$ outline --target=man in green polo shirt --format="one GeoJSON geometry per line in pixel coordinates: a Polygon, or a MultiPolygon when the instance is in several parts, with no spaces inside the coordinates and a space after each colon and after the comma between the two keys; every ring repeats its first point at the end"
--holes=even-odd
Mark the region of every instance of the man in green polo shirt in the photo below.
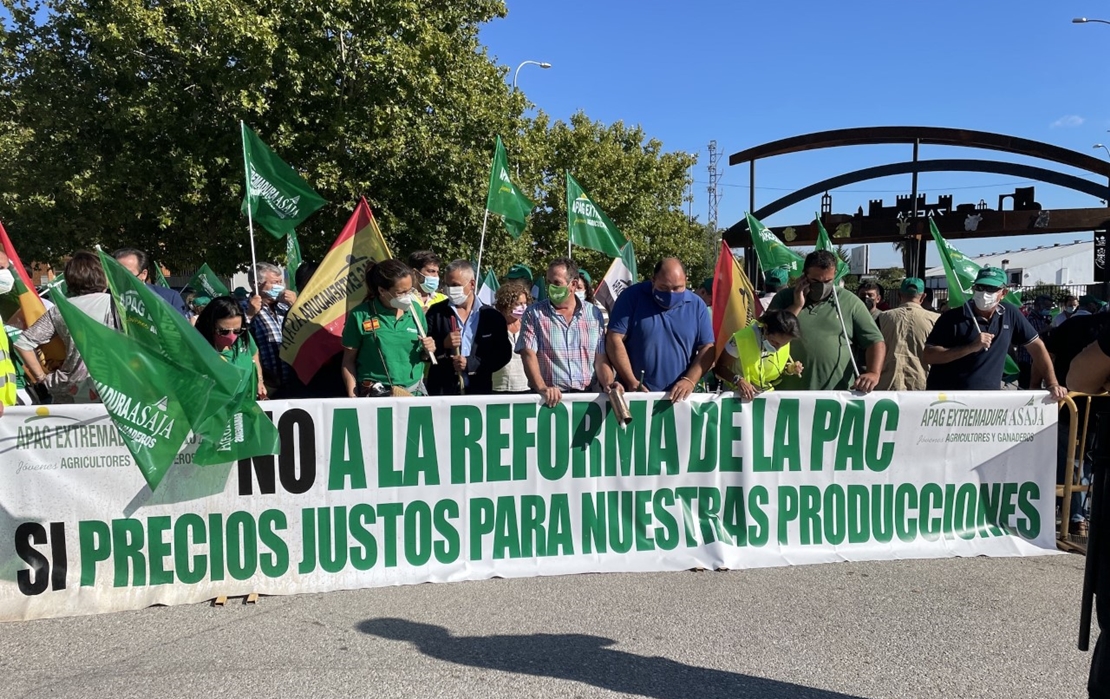
{"type": "Polygon", "coordinates": [[[869,311],[860,299],[842,289],[835,281],[838,260],[830,251],[818,250],[806,256],[802,275],[793,286],[781,290],[770,303],[769,308],[789,310],[797,316],[802,336],[790,343],[792,358],[803,363],[803,376],[784,376],[778,390],[847,390],[851,388],[865,393],[875,389],[879,379],[878,370],[884,365],[886,349],[883,337],[869,311]],[[856,377],[852,357],[853,344],[865,351],[867,371],[856,377]]]}

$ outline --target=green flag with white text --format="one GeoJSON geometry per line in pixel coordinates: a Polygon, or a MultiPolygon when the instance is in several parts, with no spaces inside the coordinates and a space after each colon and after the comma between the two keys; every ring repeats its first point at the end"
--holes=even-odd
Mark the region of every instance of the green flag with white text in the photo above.
{"type": "Polygon", "coordinates": [[[230,292],[213,270],[205,262],[188,282],[188,287],[199,295],[214,298],[222,296],[229,296],[230,292]]]}
{"type": "Polygon", "coordinates": [[[498,136],[494,156],[492,161],[486,207],[489,212],[500,215],[507,230],[513,238],[518,238],[526,227],[528,218],[535,205],[515,186],[510,177],[506,154],[500,136],[498,136]]]}
{"type": "Polygon", "coordinates": [[[296,283],[296,272],[303,261],[299,244],[299,240],[295,231],[290,231],[286,238],[286,274],[288,278],[286,286],[294,292],[299,292],[296,283]]]}
{"type": "Polygon", "coordinates": [[[54,301],[93,381],[100,398],[149,486],[154,490],[175,460],[191,430],[190,415],[202,413],[208,404],[214,383],[211,379],[162,356],[134,338],[92,319],[62,295],[58,295],[54,301]]]}
{"type": "MultiPolygon", "coordinates": [[[[244,413],[247,419],[257,419],[257,414],[249,409],[257,398],[247,390],[241,372],[223,359],[189,322],[150,290],[116,261],[101,251],[100,256],[120,317],[122,331],[150,350],[158,353],[165,359],[190,367],[213,380],[214,385],[204,410],[188,412],[187,417],[201,443],[194,461],[201,465],[210,465],[277,452],[277,432],[272,423],[262,415],[269,427],[262,425],[256,428],[273,435],[273,450],[251,453],[250,443],[232,452],[232,458],[214,461],[203,458],[213,450],[202,450],[205,442],[220,444],[235,414],[244,413]]],[[[245,431],[249,432],[256,427],[252,425],[245,431]]]]}
{"type": "Polygon", "coordinates": [[[837,261],[837,268],[835,280],[840,280],[850,272],[849,266],[840,256],[835,248],[831,243],[828,233],[824,227],[819,215],[815,214],[815,218],[818,228],[818,235],[816,245],[816,250],[824,250],[833,254],[837,261]]]}
{"type": "Polygon", "coordinates": [[[155,279],[155,284],[164,288],[171,288],[162,270],[161,264],[155,261],[152,265],[155,279]]]}
{"type": "Polygon", "coordinates": [[[785,268],[788,272],[788,276],[792,281],[803,273],[804,257],[787,246],[772,232],[750,213],[745,213],[751,235],[752,244],[760,266],[765,272],[780,267],[785,268]]]}
{"type": "Polygon", "coordinates": [[[621,249],[627,240],[608,217],[598,208],[574,179],[568,170],[566,176],[566,198],[569,238],[573,244],[602,252],[614,258],[621,256],[621,249]]]}
{"type": "Polygon", "coordinates": [[[299,174],[272,151],[251,129],[241,122],[242,141],[247,190],[242,206],[243,214],[249,212],[255,222],[262,226],[276,238],[280,238],[290,233],[297,226],[326,203],[304,180],[299,174]]]}

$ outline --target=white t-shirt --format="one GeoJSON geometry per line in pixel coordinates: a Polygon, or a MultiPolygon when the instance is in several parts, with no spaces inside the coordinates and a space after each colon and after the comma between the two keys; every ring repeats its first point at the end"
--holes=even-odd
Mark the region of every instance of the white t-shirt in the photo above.
{"type": "MultiPolygon", "coordinates": [[[[529,390],[529,384],[524,369],[521,355],[514,352],[508,364],[494,373],[492,379],[494,392],[523,392],[529,390]]],[[[508,333],[512,346],[516,347],[519,334],[519,331],[508,333]]]]}

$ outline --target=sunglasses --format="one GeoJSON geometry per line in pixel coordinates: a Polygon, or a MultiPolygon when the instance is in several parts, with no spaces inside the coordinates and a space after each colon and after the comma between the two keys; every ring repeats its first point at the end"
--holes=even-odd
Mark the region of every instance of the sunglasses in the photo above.
{"type": "Polygon", "coordinates": [[[233,334],[238,337],[239,336],[246,332],[246,328],[239,328],[235,329],[216,329],[216,334],[223,336],[227,336],[233,334]]]}
{"type": "Polygon", "coordinates": [[[1002,287],[992,287],[980,284],[976,284],[972,286],[973,291],[979,292],[994,293],[998,291],[1002,287]]]}

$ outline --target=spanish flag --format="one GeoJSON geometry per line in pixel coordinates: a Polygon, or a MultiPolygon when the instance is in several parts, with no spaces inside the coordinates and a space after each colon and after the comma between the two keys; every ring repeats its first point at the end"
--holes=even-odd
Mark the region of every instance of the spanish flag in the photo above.
{"type": "MultiPolygon", "coordinates": [[[[4,319],[8,324],[25,329],[31,326],[46,313],[45,305],[39,296],[2,223],[0,223],[0,245],[9,259],[11,268],[14,272],[15,284],[13,289],[19,309],[13,317],[4,319]]],[[[52,370],[63,361],[66,355],[66,348],[60,337],[55,336],[42,350],[46,361],[45,365],[48,370],[52,370]]]]}
{"type": "Polygon", "coordinates": [[[324,364],[342,350],[341,339],[347,314],[366,299],[366,270],[371,261],[381,261],[391,258],[391,254],[366,201],[363,197],[337,239],[287,315],[283,328],[281,359],[291,365],[302,382],[307,384],[324,364]]]}
{"type": "Polygon", "coordinates": [[[716,348],[716,358],[720,357],[727,343],[735,333],[751,324],[752,320],[760,314],[761,306],[756,300],[752,284],[725,242],[722,239],[718,259],[713,276],[712,307],[712,319],[716,348]]]}

